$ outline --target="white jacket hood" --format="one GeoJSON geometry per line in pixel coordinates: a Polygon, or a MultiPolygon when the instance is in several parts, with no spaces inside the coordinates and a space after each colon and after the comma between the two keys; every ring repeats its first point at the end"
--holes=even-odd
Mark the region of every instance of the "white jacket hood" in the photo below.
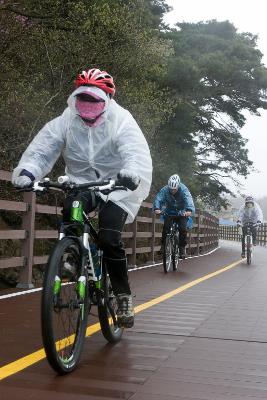
{"type": "Polygon", "coordinates": [[[72,92],[67,101],[67,103],[73,115],[78,115],[75,105],[76,101],[76,97],[78,94],[85,93],[91,94],[92,93],[96,95],[105,101],[104,114],[103,112],[101,123],[99,124],[102,124],[107,117],[107,113],[110,103],[111,99],[103,90],[98,88],[99,87],[91,86],[81,86],[72,92]]]}

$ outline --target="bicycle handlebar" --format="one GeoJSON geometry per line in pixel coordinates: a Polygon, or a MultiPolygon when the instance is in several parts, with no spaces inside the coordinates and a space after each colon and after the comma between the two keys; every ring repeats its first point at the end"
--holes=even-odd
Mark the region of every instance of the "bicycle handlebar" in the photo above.
{"type": "Polygon", "coordinates": [[[177,214],[175,215],[171,215],[167,213],[166,213],[163,209],[159,215],[164,215],[170,217],[185,216],[184,213],[184,211],[177,211],[177,214]]]}
{"type": "Polygon", "coordinates": [[[256,227],[262,224],[260,223],[246,222],[248,223],[241,224],[237,224],[237,226],[242,227],[249,226],[256,227]]]}
{"type": "Polygon", "coordinates": [[[20,191],[25,191],[42,192],[49,189],[54,188],[59,189],[65,192],[70,190],[81,189],[92,189],[92,191],[97,192],[109,191],[111,192],[117,190],[127,190],[126,186],[121,186],[119,181],[111,179],[100,181],[90,182],[79,184],[72,182],[68,181],[54,182],[49,180],[49,178],[45,178],[44,181],[38,181],[32,182],[32,184],[25,188],[17,189],[20,191]]]}

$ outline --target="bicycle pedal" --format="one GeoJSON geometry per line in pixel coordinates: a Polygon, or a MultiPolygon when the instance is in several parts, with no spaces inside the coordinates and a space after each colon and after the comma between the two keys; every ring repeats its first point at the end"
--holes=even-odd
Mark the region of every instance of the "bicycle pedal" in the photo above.
{"type": "Polygon", "coordinates": [[[133,327],[134,325],[134,321],[130,321],[126,322],[127,321],[120,321],[122,322],[118,322],[118,327],[123,329],[124,328],[129,329],[133,327]]]}

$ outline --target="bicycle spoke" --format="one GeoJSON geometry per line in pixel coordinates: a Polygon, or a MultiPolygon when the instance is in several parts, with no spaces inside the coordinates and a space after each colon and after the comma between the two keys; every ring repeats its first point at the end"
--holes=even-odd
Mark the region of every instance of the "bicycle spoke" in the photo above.
{"type": "Polygon", "coordinates": [[[110,343],[114,343],[118,342],[121,338],[123,330],[122,328],[118,326],[117,317],[117,311],[118,307],[116,298],[113,292],[109,276],[107,274],[105,267],[103,269],[103,276],[102,280],[103,290],[103,303],[98,307],[99,319],[101,327],[102,332],[104,336],[110,343]]]}

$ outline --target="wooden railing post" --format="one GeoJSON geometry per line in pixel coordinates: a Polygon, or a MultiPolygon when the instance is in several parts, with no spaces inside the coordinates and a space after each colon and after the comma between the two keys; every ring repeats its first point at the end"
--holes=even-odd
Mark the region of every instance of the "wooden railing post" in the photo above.
{"type": "Polygon", "coordinates": [[[133,236],[131,241],[132,253],[129,258],[130,264],[132,267],[136,267],[136,253],[137,235],[137,217],[136,217],[132,224],[132,228],[133,236]]]}
{"type": "Polygon", "coordinates": [[[155,214],[156,213],[152,212],[152,223],[151,230],[152,234],[151,239],[151,262],[154,263],[155,261],[155,214]]]}
{"type": "Polygon", "coordinates": [[[24,256],[24,266],[20,270],[19,281],[16,288],[33,288],[32,279],[33,256],[34,244],[35,220],[36,197],[35,193],[31,192],[24,192],[24,200],[27,204],[27,211],[23,214],[22,228],[25,229],[26,237],[23,241],[22,250],[22,256],[24,256]]]}
{"type": "Polygon", "coordinates": [[[197,255],[201,254],[200,253],[200,230],[201,214],[200,209],[198,209],[198,215],[197,230],[197,255]]]}

